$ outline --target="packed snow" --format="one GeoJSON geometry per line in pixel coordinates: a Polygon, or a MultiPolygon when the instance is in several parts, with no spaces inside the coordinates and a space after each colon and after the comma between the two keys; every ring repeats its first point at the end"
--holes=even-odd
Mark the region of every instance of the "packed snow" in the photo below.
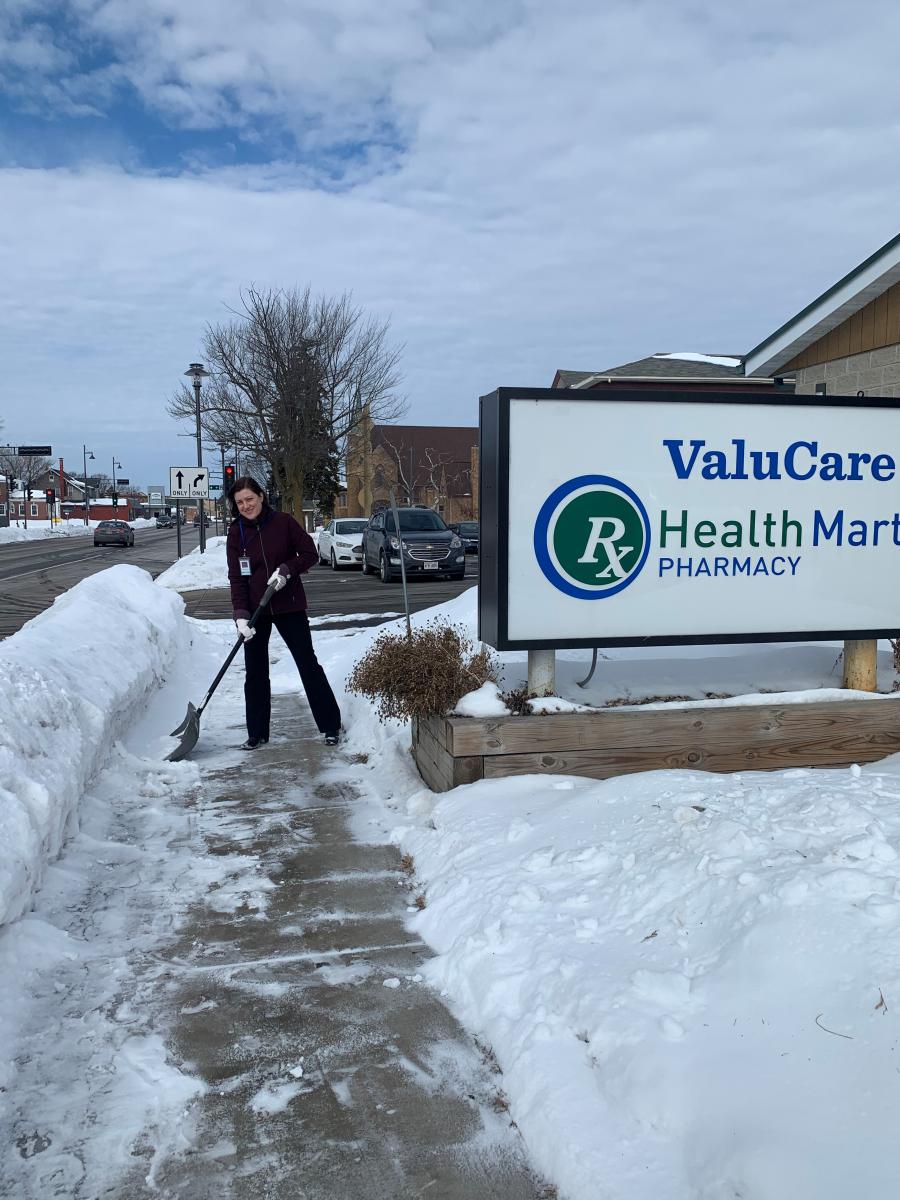
{"type": "MultiPolygon", "coordinates": [[[[900,756],[861,768],[718,775],[687,771],[650,772],[600,782],[561,775],[483,781],[437,796],[422,784],[409,754],[409,726],[379,722],[366,698],[342,694],[347,739],[326,778],[351,784],[362,796],[355,825],[363,842],[392,837],[411,857],[425,908],[409,913],[409,925],[438,951],[424,972],[497,1059],[509,1108],[537,1168],[557,1184],[561,1200],[823,1200],[893,1193],[900,1167],[894,1119],[900,967],[900,756]]],[[[176,594],[135,567],[117,566],[84,581],[0,647],[7,711],[0,737],[0,900],[7,927],[0,935],[0,1031],[11,1040],[35,958],[70,953],[54,927],[25,915],[43,878],[64,896],[76,853],[91,859],[78,824],[93,813],[98,790],[168,793],[197,777],[198,763],[164,764],[172,722],[200,695],[233,638],[232,623],[189,621],[176,594]],[[140,709],[141,758],[115,745],[140,709]]],[[[560,707],[687,698],[705,704],[805,699],[806,689],[839,689],[838,644],[605,650],[588,687],[584,654],[560,652],[557,673],[560,707]]],[[[171,1137],[196,1084],[166,1065],[164,1044],[118,1031],[116,1091],[101,1102],[125,1109],[125,1132],[105,1152],[126,1156],[135,1127],[152,1109],[148,1079],[171,1137]]],[[[317,631],[316,651],[337,691],[381,630],[317,631]]],[[[415,625],[443,615],[475,635],[475,590],[414,617],[415,625]]],[[[197,887],[197,865],[179,860],[178,839],[159,832],[173,886],[197,887]]],[[[279,639],[272,638],[273,692],[297,692],[298,676],[279,639]]],[[[303,1101],[286,1079],[255,1098],[261,1115],[303,1101]]],[[[524,683],[524,656],[498,655],[504,689],[524,683]]],[[[233,707],[233,724],[240,724],[240,672],[211,703],[233,707]]],[[[495,687],[466,698],[474,712],[503,704],[495,687]]],[[[882,689],[894,682],[888,647],[878,660],[882,689]]]]}

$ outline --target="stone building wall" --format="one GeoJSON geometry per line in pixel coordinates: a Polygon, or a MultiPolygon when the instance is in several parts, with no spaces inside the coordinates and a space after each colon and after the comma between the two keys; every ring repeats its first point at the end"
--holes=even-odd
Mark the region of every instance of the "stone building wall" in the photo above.
{"type": "Polygon", "coordinates": [[[825,383],[827,395],[845,395],[854,396],[861,390],[868,396],[900,398],[900,343],[822,363],[796,369],[796,395],[813,395],[816,391],[816,384],[825,383]]]}

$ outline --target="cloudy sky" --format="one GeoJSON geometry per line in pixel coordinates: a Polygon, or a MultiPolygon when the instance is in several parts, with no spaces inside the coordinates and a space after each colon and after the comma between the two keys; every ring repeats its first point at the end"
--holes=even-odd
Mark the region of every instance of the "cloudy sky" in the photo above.
{"type": "Polygon", "coordinates": [[[358,305],[391,321],[392,337],[402,345],[409,422],[475,424],[478,395],[502,384],[549,385],[556,368],[598,370],[656,351],[744,352],[900,230],[900,120],[896,63],[900,8],[887,0],[801,2],[684,0],[316,0],[5,0],[0,7],[0,410],[4,442],[48,442],[74,467],[86,442],[102,467],[115,453],[132,482],[163,481],[167,466],[191,461],[192,445],[165,414],[165,404],[199,350],[205,324],[223,319],[245,285],[306,286],[332,295],[351,289],[358,305]]]}

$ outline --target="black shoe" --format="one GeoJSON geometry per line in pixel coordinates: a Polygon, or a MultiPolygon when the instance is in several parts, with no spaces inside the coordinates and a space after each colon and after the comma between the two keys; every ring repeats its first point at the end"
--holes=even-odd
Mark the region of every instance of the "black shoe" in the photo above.
{"type": "Polygon", "coordinates": [[[338,744],[340,740],[341,730],[334,731],[325,733],[324,740],[325,745],[329,746],[333,746],[338,744]]]}
{"type": "Polygon", "coordinates": [[[268,737],[249,737],[240,747],[241,750],[253,750],[268,743],[268,737]]]}

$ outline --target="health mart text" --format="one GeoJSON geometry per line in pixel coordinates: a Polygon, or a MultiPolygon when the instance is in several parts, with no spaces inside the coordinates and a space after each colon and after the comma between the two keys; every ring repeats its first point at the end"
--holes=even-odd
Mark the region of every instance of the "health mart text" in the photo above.
{"type": "Polygon", "coordinates": [[[848,516],[842,508],[827,513],[816,508],[807,522],[791,516],[787,508],[776,513],[751,510],[743,518],[722,520],[697,519],[686,509],[675,511],[662,509],[659,521],[659,549],[693,547],[703,549],[721,547],[726,549],[753,548],[790,548],[826,545],[855,547],[900,546],[900,513],[894,513],[891,517],[866,519],[848,516]]]}

